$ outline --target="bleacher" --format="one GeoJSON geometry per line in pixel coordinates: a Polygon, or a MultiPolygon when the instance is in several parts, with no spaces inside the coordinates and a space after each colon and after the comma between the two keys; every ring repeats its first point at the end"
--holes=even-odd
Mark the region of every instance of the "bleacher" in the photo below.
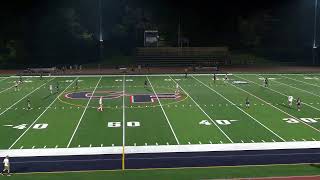
{"type": "Polygon", "coordinates": [[[141,47],[136,49],[136,63],[141,65],[148,66],[215,66],[227,64],[229,63],[229,51],[228,47],[181,47],[183,48],[175,47],[141,47]]]}

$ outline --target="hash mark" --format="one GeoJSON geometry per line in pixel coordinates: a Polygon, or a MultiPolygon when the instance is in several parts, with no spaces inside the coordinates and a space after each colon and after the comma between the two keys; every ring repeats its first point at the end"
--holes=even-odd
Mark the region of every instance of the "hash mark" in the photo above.
{"type": "Polygon", "coordinates": [[[20,149],[23,149],[24,146],[21,146],[20,149]]]}
{"type": "Polygon", "coordinates": [[[262,142],[265,142],[263,139],[262,142]]]}
{"type": "Polygon", "coordinates": [[[272,140],[273,142],[277,142],[273,139],[272,140]]]}
{"type": "Polygon", "coordinates": [[[91,143],[89,147],[92,147],[92,145],[91,143]]]}
{"type": "Polygon", "coordinates": [[[295,141],[297,140],[293,139],[291,140],[295,141]]]}
{"type": "Polygon", "coordinates": [[[221,144],[224,144],[222,143],[224,142],[220,141],[221,144]]]}
{"type": "Polygon", "coordinates": [[[36,146],[32,146],[32,149],[36,148],[34,147],[36,146]]]}
{"type": "Polygon", "coordinates": [[[202,144],[200,140],[199,143],[200,144],[202,144]]]}
{"type": "Polygon", "coordinates": [[[211,145],[212,143],[212,141],[208,141],[210,142],[211,145]]]}
{"type": "Polygon", "coordinates": [[[245,141],[241,140],[242,143],[245,143],[243,142],[245,141]]]}
{"type": "Polygon", "coordinates": [[[103,147],[103,144],[101,144],[101,147],[103,147]]]}
{"type": "Polygon", "coordinates": [[[45,146],[42,148],[46,148],[46,146],[45,146]]]}
{"type": "Polygon", "coordinates": [[[307,140],[303,139],[301,140],[305,141],[307,140]]]}
{"type": "Polygon", "coordinates": [[[169,145],[168,141],[166,144],[169,145]]]}
{"type": "Polygon", "coordinates": [[[58,145],[56,145],[55,148],[58,148],[58,145]]]}
{"type": "Polygon", "coordinates": [[[145,143],[145,147],[146,146],[149,144],[145,143]]]}
{"type": "Polygon", "coordinates": [[[189,141],[188,144],[191,144],[189,141]]]}
{"type": "Polygon", "coordinates": [[[312,138],[315,142],[317,140],[313,138],[312,138]]]}
{"type": "Polygon", "coordinates": [[[256,141],[252,140],[250,141],[253,143],[256,141]]]}

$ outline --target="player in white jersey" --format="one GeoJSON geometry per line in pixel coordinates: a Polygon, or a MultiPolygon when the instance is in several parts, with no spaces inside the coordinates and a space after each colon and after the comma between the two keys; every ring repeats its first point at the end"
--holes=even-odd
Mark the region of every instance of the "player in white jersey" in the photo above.
{"type": "Polygon", "coordinates": [[[103,110],[103,98],[101,97],[100,96],[99,103],[98,111],[102,112],[103,110]]]}
{"type": "Polygon", "coordinates": [[[53,87],[50,83],[49,87],[50,93],[53,94],[53,87]]]}
{"type": "Polygon", "coordinates": [[[3,176],[6,171],[6,175],[9,176],[10,176],[10,166],[9,155],[8,157],[7,155],[3,161],[3,166],[4,166],[3,170],[1,174],[2,174],[3,176]]]}
{"type": "Polygon", "coordinates": [[[180,92],[178,82],[176,85],[175,95],[178,95],[179,93],[180,92]]]}
{"type": "Polygon", "coordinates": [[[290,109],[292,107],[293,97],[294,96],[288,96],[288,101],[290,109]]]}
{"type": "Polygon", "coordinates": [[[19,91],[18,85],[19,85],[18,81],[15,81],[14,90],[15,91],[19,91]]]}

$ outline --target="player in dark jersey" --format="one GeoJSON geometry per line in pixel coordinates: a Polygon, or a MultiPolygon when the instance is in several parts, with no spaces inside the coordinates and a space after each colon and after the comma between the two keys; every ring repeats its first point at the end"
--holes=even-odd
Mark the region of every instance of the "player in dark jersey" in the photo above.
{"type": "Polygon", "coordinates": [[[59,82],[57,82],[56,85],[56,91],[59,92],[59,82]]]}
{"type": "Polygon", "coordinates": [[[27,100],[27,109],[30,110],[31,108],[31,102],[29,98],[27,100]]]}
{"type": "Polygon", "coordinates": [[[144,88],[147,88],[148,87],[148,83],[146,79],[144,82],[144,88]]]}
{"type": "Polygon", "coordinates": [[[184,69],[185,73],[185,78],[187,78],[188,74],[188,69],[186,68],[184,69]]]}
{"type": "Polygon", "coordinates": [[[302,110],[301,109],[301,108],[302,103],[300,97],[298,97],[296,101],[296,103],[298,111],[302,110]]]}
{"type": "Polygon", "coordinates": [[[215,73],[213,77],[214,83],[216,82],[216,75],[215,73]]]}
{"type": "Polygon", "coordinates": [[[265,78],[264,81],[264,86],[267,87],[268,87],[269,83],[269,82],[268,78],[265,78]]]}
{"type": "Polygon", "coordinates": [[[250,102],[248,96],[245,101],[246,108],[249,108],[250,106],[250,102]]]}
{"type": "Polygon", "coordinates": [[[78,89],[78,78],[75,82],[75,88],[78,89]]]}

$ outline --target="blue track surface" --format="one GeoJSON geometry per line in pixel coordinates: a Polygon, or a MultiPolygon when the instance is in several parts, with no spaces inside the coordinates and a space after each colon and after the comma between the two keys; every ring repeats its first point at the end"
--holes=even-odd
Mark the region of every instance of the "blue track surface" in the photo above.
{"type": "MultiPolygon", "coordinates": [[[[226,166],[253,165],[280,164],[312,163],[320,163],[320,149],[297,149],[295,150],[275,150],[253,151],[240,151],[218,152],[181,153],[168,153],[146,154],[128,154],[125,161],[127,169],[165,168],[190,167],[226,166]]],[[[92,155],[88,156],[64,156],[42,157],[11,158],[11,167],[13,172],[42,172],[65,171],[97,170],[114,170],[121,169],[121,155],[92,155]]]]}

